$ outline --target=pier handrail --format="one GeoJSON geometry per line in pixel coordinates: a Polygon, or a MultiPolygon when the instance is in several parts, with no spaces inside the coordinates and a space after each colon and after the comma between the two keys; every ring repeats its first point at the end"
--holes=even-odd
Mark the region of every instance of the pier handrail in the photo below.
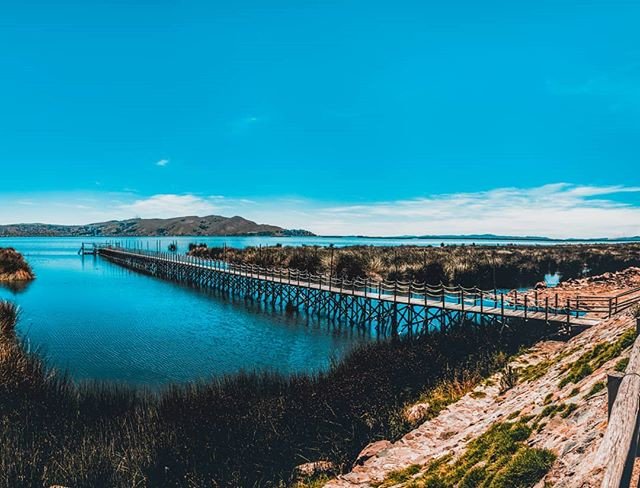
{"type": "MultiPolygon", "coordinates": [[[[604,469],[604,473],[601,488],[627,488],[631,486],[633,468],[638,451],[638,437],[640,422],[640,336],[633,343],[628,365],[623,375],[618,374],[610,375],[608,379],[609,401],[609,419],[606,431],[595,457],[594,470],[604,469]]],[[[640,319],[637,319],[637,330],[640,324],[640,319]]]]}
{"type": "Polygon", "coordinates": [[[314,286],[329,286],[331,290],[345,294],[361,294],[367,297],[379,296],[396,301],[400,298],[407,299],[432,299],[450,304],[458,304],[464,310],[471,306],[478,306],[478,299],[483,309],[494,309],[522,311],[525,319],[532,313],[543,313],[547,316],[552,315],[562,315],[567,317],[567,324],[571,317],[579,317],[589,313],[599,313],[609,317],[628,308],[634,304],[640,302],[640,287],[609,297],[579,296],[560,298],[558,294],[539,300],[537,290],[525,292],[498,290],[484,290],[477,287],[469,287],[445,285],[441,283],[437,286],[429,285],[423,281],[380,280],[358,277],[351,279],[311,273],[295,269],[263,267],[254,264],[238,263],[167,252],[125,248],[111,245],[97,246],[98,250],[109,250],[125,254],[140,255],[177,263],[182,263],[215,269],[219,271],[246,276],[250,275],[262,279],[268,279],[310,288],[314,286]]]}

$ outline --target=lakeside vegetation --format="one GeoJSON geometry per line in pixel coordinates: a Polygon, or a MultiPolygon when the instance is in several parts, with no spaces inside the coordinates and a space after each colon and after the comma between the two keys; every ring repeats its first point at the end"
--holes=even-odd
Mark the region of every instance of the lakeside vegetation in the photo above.
{"type": "Polygon", "coordinates": [[[448,380],[486,376],[502,366],[506,356],[539,339],[542,331],[533,327],[499,330],[493,327],[474,327],[464,323],[445,334],[381,341],[360,346],[332,365],[326,373],[286,376],[269,373],[243,373],[188,385],[173,385],[158,394],[102,383],[76,384],[64,374],[51,370],[37,353],[26,351],[15,332],[17,308],[8,302],[0,302],[0,486],[48,486],[54,484],[77,487],[114,486],[288,486],[295,466],[309,461],[330,460],[341,471],[349,468],[362,448],[371,441],[397,438],[412,427],[403,414],[406,406],[448,380]]]}
{"type": "Polygon", "coordinates": [[[434,285],[441,283],[448,285],[476,286],[487,289],[496,288],[513,288],[531,286],[543,280],[546,274],[560,274],[563,280],[618,271],[634,266],[640,266],[640,244],[581,244],[538,246],[509,245],[502,246],[451,245],[436,247],[401,246],[363,246],[335,247],[305,246],[299,247],[285,246],[251,247],[243,249],[212,247],[195,243],[190,246],[190,255],[215,259],[225,259],[233,263],[296,269],[314,274],[329,274],[350,279],[357,278],[416,280],[434,285]]]}
{"type": "Polygon", "coordinates": [[[12,248],[0,248],[0,282],[26,281],[34,278],[34,274],[31,268],[22,255],[12,248]]]}

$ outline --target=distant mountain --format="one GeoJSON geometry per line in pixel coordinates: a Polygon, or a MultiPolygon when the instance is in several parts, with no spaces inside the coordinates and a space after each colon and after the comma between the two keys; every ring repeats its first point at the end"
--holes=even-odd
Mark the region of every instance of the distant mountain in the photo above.
{"type": "Polygon", "coordinates": [[[303,230],[289,230],[273,225],[259,224],[238,216],[226,217],[212,215],[203,217],[191,216],[163,219],[142,219],[138,218],[120,221],[115,220],[84,225],[61,225],[36,223],[28,224],[22,224],[0,225],[0,237],[39,236],[64,237],[69,236],[173,236],[240,236],[253,235],[276,236],[314,236],[311,232],[303,230]]]}
{"type": "Polygon", "coordinates": [[[489,234],[449,234],[439,235],[409,235],[387,236],[347,235],[342,236],[334,235],[321,236],[324,237],[337,239],[344,238],[352,238],[383,239],[412,240],[417,239],[451,241],[449,240],[468,241],[503,241],[512,242],[532,241],[565,242],[569,243],[576,242],[592,242],[596,243],[605,242],[611,242],[615,243],[622,242],[636,242],[640,241],[640,236],[634,236],[615,238],[601,237],[603,238],[553,238],[542,236],[520,236],[489,234]]]}

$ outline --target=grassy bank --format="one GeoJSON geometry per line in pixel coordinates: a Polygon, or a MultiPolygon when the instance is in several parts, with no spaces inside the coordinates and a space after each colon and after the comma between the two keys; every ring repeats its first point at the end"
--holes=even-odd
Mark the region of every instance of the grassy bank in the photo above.
{"type": "Polygon", "coordinates": [[[398,247],[358,246],[331,248],[315,246],[291,247],[250,247],[245,249],[221,248],[210,248],[194,245],[190,251],[192,255],[268,267],[288,267],[315,273],[328,274],[332,269],[334,276],[351,278],[360,277],[425,281],[435,285],[441,282],[451,285],[478,286],[484,288],[513,288],[523,286],[531,286],[542,280],[547,273],[559,273],[566,279],[617,271],[633,266],[640,266],[640,244],[602,244],[535,246],[453,246],[431,247],[402,246],[398,247]]]}
{"type": "Polygon", "coordinates": [[[0,282],[24,281],[33,279],[34,275],[32,270],[28,263],[24,260],[23,256],[12,248],[0,248],[0,282]]]}
{"type": "Polygon", "coordinates": [[[483,377],[501,364],[496,360],[539,338],[529,322],[527,338],[517,329],[500,335],[495,328],[462,326],[447,334],[377,342],[357,348],[323,374],[286,377],[274,374],[240,374],[186,386],[173,386],[157,395],[105,384],[76,385],[65,376],[50,370],[38,355],[27,352],[14,333],[15,307],[3,301],[0,305],[0,486],[47,486],[54,484],[77,487],[114,486],[277,486],[288,483],[294,467],[307,461],[331,460],[341,469],[348,469],[360,450],[372,440],[397,437],[411,428],[401,413],[406,405],[445,380],[459,378],[464,371],[483,377]]]}

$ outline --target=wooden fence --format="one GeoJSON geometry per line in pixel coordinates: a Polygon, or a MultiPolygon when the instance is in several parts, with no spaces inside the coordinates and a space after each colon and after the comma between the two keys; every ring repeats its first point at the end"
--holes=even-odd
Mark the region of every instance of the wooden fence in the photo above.
{"type": "MultiPolygon", "coordinates": [[[[604,469],[604,475],[601,488],[627,488],[631,486],[639,486],[637,478],[632,485],[633,468],[638,452],[638,438],[640,423],[640,336],[634,342],[630,355],[629,362],[624,374],[610,374],[608,378],[609,420],[605,435],[600,445],[595,458],[595,469],[604,469]]],[[[640,333],[640,319],[636,319],[636,328],[640,333]]]]}
{"type": "Polygon", "coordinates": [[[515,290],[483,290],[476,287],[448,286],[442,284],[435,286],[423,282],[394,280],[374,280],[367,278],[350,279],[306,272],[293,269],[269,268],[246,264],[237,264],[168,252],[128,249],[115,246],[103,246],[98,248],[98,252],[124,255],[169,263],[183,267],[211,270],[220,273],[293,286],[371,300],[414,305],[459,311],[462,315],[469,313],[515,318],[542,320],[549,322],[563,322],[568,325],[591,325],[595,319],[610,316],[627,308],[640,298],[640,288],[610,297],[581,296],[563,297],[546,293],[539,295],[537,291],[521,293],[515,290]]]}

